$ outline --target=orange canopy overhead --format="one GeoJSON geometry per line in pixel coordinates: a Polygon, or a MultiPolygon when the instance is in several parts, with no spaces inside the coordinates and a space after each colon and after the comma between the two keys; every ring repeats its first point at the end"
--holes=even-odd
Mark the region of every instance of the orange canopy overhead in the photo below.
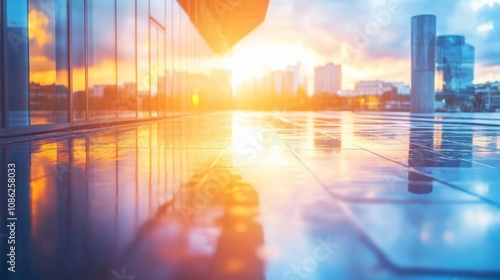
{"type": "Polygon", "coordinates": [[[199,32],[214,52],[223,53],[228,50],[264,21],[269,3],[269,0],[177,0],[199,32]]]}

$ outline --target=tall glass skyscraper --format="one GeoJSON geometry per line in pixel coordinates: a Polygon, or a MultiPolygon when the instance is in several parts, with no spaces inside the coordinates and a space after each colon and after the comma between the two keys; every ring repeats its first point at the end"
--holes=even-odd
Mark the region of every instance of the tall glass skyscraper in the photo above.
{"type": "Polygon", "coordinates": [[[437,70],[437,86],[438,91],[442,91],[444,95],[449,95],[462,96],[471,94],[475,91],[471,90],[473,84],[474,76],[475,49],[472,45],[466,44],[464,36],[454,35],[446,35],[437,37],[437,52],[436,56],[437,70]]]}

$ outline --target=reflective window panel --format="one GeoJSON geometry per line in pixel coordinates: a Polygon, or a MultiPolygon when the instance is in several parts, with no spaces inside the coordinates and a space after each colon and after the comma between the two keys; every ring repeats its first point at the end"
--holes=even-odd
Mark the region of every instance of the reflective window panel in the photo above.
{"type": "Polygon", "coordinates": [[[85,0],[74,0],[70,2],[71,22],[71,65],[73,105],[73,110],[72,115],[73,121],[83,121],[87,119],[86,114],[87,109],[86,74],[86,65],[85,56],[86,52],[85,41],[85,12],[85,0]]]}
{"type": "Polygon", "coordinates": [[[5,37],[2,42],[4,45],[4,66],[9,69],[5,73],[4,88],[6,96],[7,104],[6,110],[8,110],[7,121],[9,127],[21,127],[29,125],[29,76],[28,53],[28,4],[27,0],[8,0],[3,2],[6,14],[4,33],[5,37]]]}
{"type": "Polygon", "coordinates": [[[149,47],[149,8],[148,1],[143,1],[137,5],[137,62],[138,94],[138,118],[149,118],[150,116],[151,105],[150,90],[150,79],[149,54],[150,56],[149,47]]]}
{"type": "Polygon", "coordinates": [[[30,125],[62,123],[68,122],[68,4],[66,0],[29,0],[28,5],[28,28],[29,48],[30,106],[30,125]]]}
{"type": "Polygon", "coordinates": [[[117,99],[116,74],[117,70],[116,57],[115,0],[88,0],[88,67],[88,74],[89,112],[91,120],[106,119],[116,118],[117,114],[117,99]]]}
{"type": "Polygon", "coordinates": [[[118,58],[117,77],[118,82],[117,86],[118,90],[118,102],[116,108],[118,111],[118,116],[121,118],[136,118],[137,105],[136,58],[136,19],[135,15],[136,11],[136,0],[121,0],[117,2],[117,54],[118,58]]]}

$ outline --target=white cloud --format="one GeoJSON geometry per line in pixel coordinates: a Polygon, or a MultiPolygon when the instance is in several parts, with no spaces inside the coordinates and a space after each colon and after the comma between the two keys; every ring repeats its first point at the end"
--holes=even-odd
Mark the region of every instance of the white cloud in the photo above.
{"type": "Polygon", "coordinates": [[[479,10],[485,7],[486,6],[493,7],[494,4],[500,4],[500,0],[474,0],[470,2],[470,7],[475,11],[479,10]]]}
{"type": "Polygon", "coordinates": [[[479,26],[478,26],[477,30],[480,32],[485,33],[483,32],[488,32],[494,29],[493,21],[492,23],[491,21],[486,23],[485,23],[479,26]]]}

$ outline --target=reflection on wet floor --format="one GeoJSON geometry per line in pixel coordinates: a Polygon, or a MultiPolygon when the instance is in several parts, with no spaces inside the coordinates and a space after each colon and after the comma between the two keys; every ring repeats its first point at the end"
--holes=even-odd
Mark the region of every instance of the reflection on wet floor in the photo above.
{"type": "MultiPolygon", "coordinates": [[[[151,124],[73,134],[32,141],[6,141],[1,145],[2,169],[10,162],[16,163],[17,185],[17,271],[15,275],[5,274],[6,264],[1,264],[3,279],[120,279],[228,279],[500,279],[499,259],[500,227],[500,127],[490,126],[434,123],[427,120],[413,121],[399,117],[337,113],[303,113],[275,114],[234,112],[188,117],[151,124]]],[[[1,252],[7,252],[7,242],[0,242],[1,252]]],[[[6,209],[2,209],[2,229],[6,220],[6,209]]],[[[6,202],[6,190],[0,196],[6,202]]]]}

